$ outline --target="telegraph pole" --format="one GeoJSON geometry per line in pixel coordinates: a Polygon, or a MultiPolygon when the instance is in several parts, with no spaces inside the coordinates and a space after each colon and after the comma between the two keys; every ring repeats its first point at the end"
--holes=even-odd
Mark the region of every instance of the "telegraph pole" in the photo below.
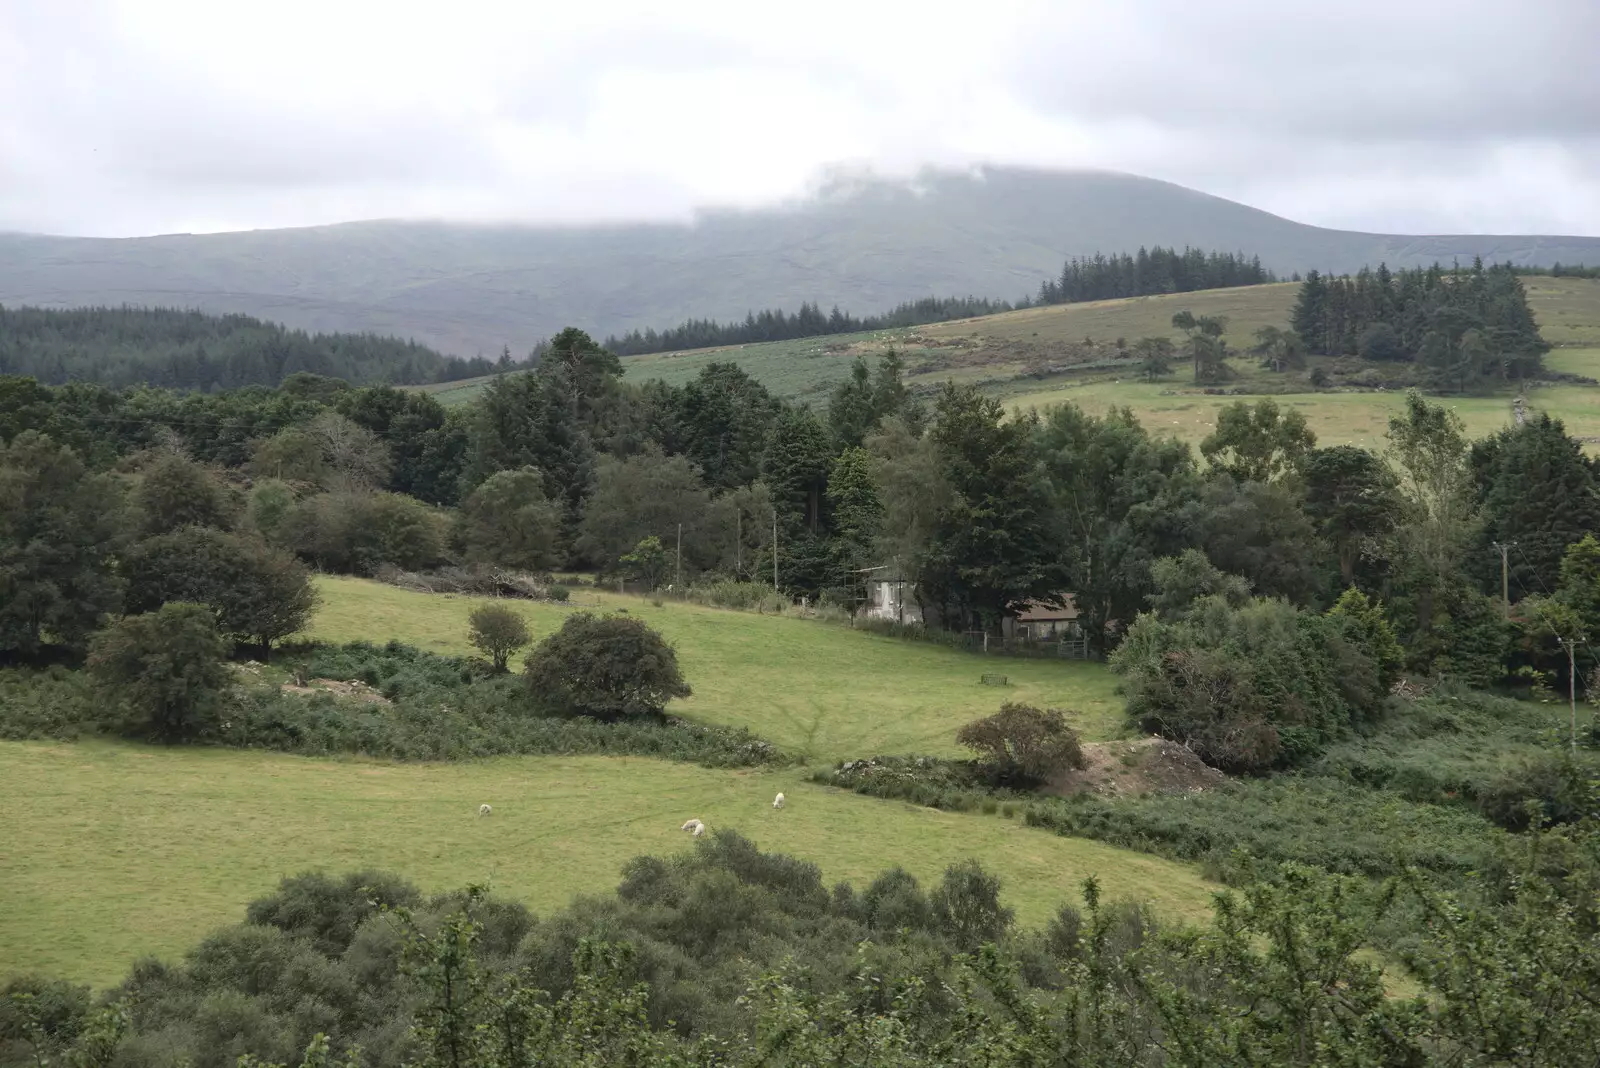
{"type": "Polygon", "coordinates": [[[1510,549],[1516,546],[1516,542],[1504,543],[1497,541],[1491,543],[1495,549],[1500,552],[1502,563],[1502,599],[1504,613],[1508,619],[1510,615],[1508,569],[1508,554],[1510,549]]]}
{"type": "Polygon", "coordinates": [[[682,587],[681,578],[681,546],[682,524],[680,521],[677,525],[676,553],[675,572],[675,590],[681,591],[682,587]]]}
{"type": "Polygon", "coordinates": [[[736,508],[736,565],[735,576],[737,580],[742,573],[742,508],[736,508]]]}
{"type": "Polygon", "coordinates": [[[1575,659],[1575,646],[1582,640],[1577,638],[1563,639],[1558,638],[1558,642],[1565,647],[1569,662],[1570,745],[1572,750],[1576,752],[1576,709],[1575,690],[1576,682],[1575,659]]]}
{"type": "Polygon", "coordinates": [[[779,587],[778,542],[778,534],[777,513],[774,507],[773,514],[773,580],[775,593],[779,587]]]}

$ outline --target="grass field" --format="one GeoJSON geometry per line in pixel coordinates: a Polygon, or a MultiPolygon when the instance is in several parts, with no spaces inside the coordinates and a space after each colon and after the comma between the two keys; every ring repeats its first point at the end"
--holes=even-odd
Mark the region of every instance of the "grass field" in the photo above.
{"type": "MultiPolygon", "coordinates": [[[[1079,661],[1001,659],[924,643],[885,638],[818,621],[720,610],[673,602],[654,609],[646,600],[583,589],[574,598],[628,609],[673,641],[694,697],[672,705],[673,712],[708,722],[746,727],[785,749],[818,763],[887,753],[958,754],[953,735],[962,724],[996,710],[1003,701],[1014,700],[1081,711],[1080,727],[1090,740],[1119,735],[1122,715],[1111,676],[1102,664],[1079,661]],[[982,685],[981,674],[1003,671],[1013,684],[1004,688],[982,685]]],[[[334,642],[398,640],[441,653],[467,653],[467,617],[477,598],[415,593],[367,580],[320,577],[324,601],[311,630],[312,637],[334,642]]],[[[571,610],[548,603],[506,602],[524,615],[536,639],[556,629],[571,610]]]]}
{"type": "MultiPolygon", "coordinates": [[[[1206,395],[1176,379],[1154,383],[1126,379],[1055,383],[1030,390],[1002,391],[1003,398],[1016,411],[1069,402],[1095,413],[1126,404],[1149,430],[1196,443],[1212,431],[1218,408],[1245,398],[1206,395]]],[[[1325,392],[1277,394],[1272,397],[1280,406],[1301,410],[1322,445],[1355,444],[1376,448],[1382,447],[1389,417],[1401,410],[1403,393],[1391,392],[1325,392]]],[[[1574,385],[1544,385],[1529,390],[1529,405],[1563,419],[1569,432],[1577,436],[1600,436],[1600,388],[1574,385]]],[[[1508,424],[1512,413],[1511,396],[1436,398],[1459,413],[1472,437],[1490,434],[1508,424]]],[[[1556,349],[1547,360],[1553,369],[1600,378],[1600,349],[1556,349]]],[[[1236,361],[1243,376],[1253,372],[1243,361],[1236,361]]]]}
{"type": "Polygon", "coordinates": [[[816,861],[827,879],[862,883],[894,863],[933,880],[951,863],[973,856],[1004,880],[1004,896],[1025,924],[1041,924],[1061,902],[1076,901],[1079,880],[1095,873],[1110,896],[1143,898],[1171,917],[1203,915],[1211,888],[1193,868],[1083,840],[1059,838],[998,815],[960,815],[879,800],[808,784],[799,772],[727,772],[646,759],[527,757],[448,765],[406,765],[324,760],[216,749],[164,749],[112,743],[49,744],[0,742],[0,801],[8,827],[0,852],[0,977],[32,970],[103,986],[119,979],[138,955],[179,956],[210,928],[242,920],[244,903],[271,890],[282,876],[316,866],[335,873],[369,866],[397,871],[432,892],[480,880],[544,913],[563,906],[576,894],[609,892],[628,858],[688,848],[679,826],[690,815],[741,832],[761,846],[816,861]],[[769,806],[779,788],[791,799],[780,813],[769,806]],[[476,816],[482,801],[495,806],[489,818],[476,816]]]}

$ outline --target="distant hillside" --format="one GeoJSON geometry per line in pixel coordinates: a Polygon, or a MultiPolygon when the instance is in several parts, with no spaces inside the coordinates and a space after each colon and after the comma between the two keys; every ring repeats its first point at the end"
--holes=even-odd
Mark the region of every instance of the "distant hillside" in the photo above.
{"type": "Polygon", "coordinates": [[[28,375],[51,385],[80,380],[116,387],[142,384],[208,391],[254,385],[275,386],[292,373],[303,372],[338,377],[359,385],[435,383],[485,374],[492,368],[487,360],[455,360],[417,343],[369,334],[310,334],[242,315],[217,316],[158,308],[115,308],[47,309],[0,306],[0,375],[28,375]]]}
{"type": "Polygon", "coordinates": [[[1397,266],[1482,257],[1521,264],[1600,263],[1600,238],[1516,236],[1391,236],[1315,228],[1172,184],[1120,174],[993,168],[977,174],[931,173],[914,185],[870,180],[834,188],[798,205],[749,212],[709,211],[693,223],[553,227],[468,225],[424,222],[363,222],[315,228],[115,240],[0,234],[0,302],[66,306],[133,303],[251,314],[308,330],[372,332],[412,338],[451,354],[495,356],[507,343],[519,354],[567,324],[614,336],[694,319],[739,320],[750,310],[814,303],[865,315],[928,296],[1018,297],[1033,293],[1068,257],[1127,251],[1150,245],[1247,250],[1280,275],[1314,268],[1338,273],[1381,261],[1397,266]]]}

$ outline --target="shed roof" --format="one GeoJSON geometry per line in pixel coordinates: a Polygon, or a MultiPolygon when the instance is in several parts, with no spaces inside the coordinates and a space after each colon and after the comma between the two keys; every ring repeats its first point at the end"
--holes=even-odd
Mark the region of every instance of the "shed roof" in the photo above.
{"type": "Polygon", "coordinates": [[[1061,606],[1050,605],[1039,601],[1026,602],[1018,612],[1016,617],[1019,622],[1039,622],[1069,620],[1075,620],[1080,616],[1072,594],[1061,594],[1060,598],[1062,602],[1061,606]]]}

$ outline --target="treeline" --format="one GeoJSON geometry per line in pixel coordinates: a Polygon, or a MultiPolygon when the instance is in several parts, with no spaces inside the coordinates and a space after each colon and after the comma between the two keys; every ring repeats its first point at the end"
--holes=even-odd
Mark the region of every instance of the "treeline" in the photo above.
{"type": "Polygon", "coordinates": [[[96,1000],[87,988],[33,976],[0,986],[0,1065],[142,1065],[472,1068],[521,1068],[528,1065],[628,1065],[651,1068],[829,1065],[859,1068],[1078,1066],[1148,1068],[1506,1065],[1551,1068],[1593,1063],[1600,1050],[1600,989],[1592,891],[1600,872],[1593,829],[1539,833],[1535,849],[1502,848],[1476,887],[1441,893],[1413,872],[1380,885],[1285,864],[1236,895],[1220,896],[1203,925],[1170,928],[1141,906],[1105,900],[1094,878],[1083,881],[1080,906],[1065,904],[1042,926],[1019,926],[996,878],[971,861],[951,866],[930,886],[894,867],[862,886],[825,884],[816,864],[761,851],[734,832],[718,832],[686,855],[632,859],[613,894],[587,897],[546,918],[476,888],[428,897],[399,877],[377,871],[298,875],[249,905],[242,923],[213,931],[180,962],[140,961],[122,984],[96,1000]],[[1410,915],[1420,931],[1399,950],[1416,990],[1391,994],[1380,962],[1367,956],[1394,915],[1410,915]]]}
{"type": "MultiPolygon", "coordinates": [[[[359,574],[481,563],[535,572],[579,566],[653,586],[731,580],[854,609],[864,601],[866,568],[903,578],[929,627],[1002,634],[1026,604],[1073,598],[1088,644],[1125,675],[1134,717],[1145,730],[1182,740],[1219,767],[1243,770],[1299,765],[1374,714],[1398,673],[1441,675],[1478,688],[1513,678],[1566,678],[1557,638],[1600,631],[1600,570],[1587,535],[1600,529],[1597,467],[1558,421],[1540,415],[1473,443],[1452,411],[1414,396],[1390,426],[1387,452],[1319,446],[1300,413],[1266,401],[1228,405],[1200,449],[1152,433],[1124,410],[1096,417],[1070,405],[1019,418],[972,387],[946,386],[928,406],[905,389],[897,359],[857,363],[822,411],[780,402],[733,364],[711,364],[684,386],[623,383],[618,358],[576,329],[560,334],[536,370],[498,376],[475,403],[447,412],[425,394],[298,376],[282,387],[202,395],[0,379],[0,592],[0,650],[38,656],[48,642],[77,643],[125,605],[128,542],[160,536],[164,575],[187,575],[181,561],[207,555],[243,560],[225,578],[282,575],[288,564],[359,574]],[[1516,544],[1508,563],[1513,618],[1501,604],[1496,542],[1516,544]],[[217,531],[198,541],[180,526],[217,531]]],[[[269,632],[242,620],[230,631],[266,643],[269,632]]],[[[227,606],[242,612],[259,601],[228,593],[227,606]]]]}
{"type": "Polygon", "coordinates": [[[1272,283],[1279,279],[1254,256],[1247,258],[1243,252],[1226,253],[1185,247],[1182,251],[1158,246],[1149,249],[1141,247],[1136,254],[1096,255],[1066,260],[1059,278],[1044,280],[1035,301],[1039,304],[1059,304],[1272,283]]]}
{"type": "Polygon", "coordinates": [[[1484,266],[1480,259],[1469,268],[1430,267],[1392,272],[1385,266],[1362,270],[1354,276],[1330,277],[1311,271],[1301,285],[1293,314],[1292,329],[1313,353],[1332,356],[1358,355],[1367,360],[1415,362],[1429,386],[1460,391],[1479,383],[1516,381],[1539,375],[1549,344],[1541,337],[1517,271],[1509,265],[1484,266]]]}
{"type": "Polygon", "coordinates": [[[1518,266],[1514,268],[1517,274],[1525,276],[1566,277],[1585,279],[1593,279],[1600,278],[1600,266],[1589,266],[1581,264],[1564,264],[1557,262],[1550,267],[1518,266]]]}
{"type": "Polygon", "coordinates": [[[744,321],[723,323],[710,320],[692,320],[665,330],[648,329],[605,338],[604,348],[624,356],[902,328],[999,313],[1040,304],[1054,304],[1269,283],[1279,280],[1254,257],[1187,248],[1181,251],[1158,246],[1108,257],[1100,254],[1066,261],[1059,278],[1044,280],[1036,297],[1026,296],[1015,302],[974,297],[926,298],[907,302],[879,315],[856,317],[834,307],[825,314],[817,303],[803,303],[795,314],[776,309],[748,313],[744,321]]]}
{"type": "Polygon", "coordinates": [[[749,313],[744,321],[721,323],[710,320],[691,320],[667,330],[649,329],[606,338],[602,346],[622,356],[803,338],[908,327],[1009,311],[1021,304],[970,297],[925,298],[900,304],[886,313],[860,318],[844,313],[836,305],[825,315],[817,304],[805,303],[792,315],[778,308],[749,313]]]}
{"type": "Polygon", "coordinates": [[[275,386],[294,373],[306,373],[334,377],[358,384],[416,384],[457,380],[491,373],[496,366],[485,358],[455,359],[411,341],[365,333],[312,334],[238,314],[215,316],[195,311],[136,307],[61,309],[0,306],[0,375],[30,376],[44,383],[91,382],[116,388],[145,384],[183,390],[214,391],[254,385],[275,386]]]}

